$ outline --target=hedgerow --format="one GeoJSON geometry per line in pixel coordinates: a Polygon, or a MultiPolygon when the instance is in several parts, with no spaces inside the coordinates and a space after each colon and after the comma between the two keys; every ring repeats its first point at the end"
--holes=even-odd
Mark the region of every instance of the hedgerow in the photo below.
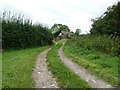
{"type": "Polygon", "coordinates": [[[11,14],[11,12],[8,12],[4,11],[2,17],[1,15],[2,19],[2,48],[5,49],[18,49],[32,47],[41,46],[45,45],[52,44],[53,36],[49,28],[45,26],[44,26],[41,24],[34,24],[33,26],[32,21],[33,20],[28,19],[24,19],[24,17],[20,15],[11,14]]]}

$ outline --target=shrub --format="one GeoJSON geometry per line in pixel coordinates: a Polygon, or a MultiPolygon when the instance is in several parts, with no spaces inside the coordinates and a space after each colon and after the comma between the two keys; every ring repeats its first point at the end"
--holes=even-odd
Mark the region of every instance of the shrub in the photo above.
{"type": "Polygon", "coordinates": [[[116,56],[120,55],[120,37],[111,38],[111,37],[105,35],[103,36],[98,36],[88,35],[84,35],[82,36],[72,37],[70,40],[69,39],[67,44],[73,45],[74,47],[87,49],[90,50],[94,50],[98,51],[111,55],[116,55],[116,56]]]}
{"type": "Polygon", "coordinates": [[[13,14],[13,15],[9,12],[4,11],[3,15],[1,16],[2,18],[2,43],[3,49],[18,49],[36,46],[41,46],[45,45],[52,44],[53,37],[52,33],[51,33],[49,28],[42,25],[43,24],[38,24],[34,25],[32,24],[32,20],[28,19],[24,19],[23,16],[19,15],[19,16],[13,14]]]}

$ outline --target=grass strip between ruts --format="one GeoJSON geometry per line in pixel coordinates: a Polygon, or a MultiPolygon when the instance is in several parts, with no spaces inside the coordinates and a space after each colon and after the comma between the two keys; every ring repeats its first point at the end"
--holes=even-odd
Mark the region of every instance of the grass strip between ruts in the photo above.
{"type": "Polygon", "coordinates": [[[48,65],[49,69],[53,74],[56,78],[58,83],[58,86],[62,88],[90,88],[90,85],[85,81],[79,78],[81,77],[78,76],[73,72],[66,66],[65,66],[63,62],[62,63],[58,56],[58,49],[63,45],[59,43],[56,45],[48,52],[47,57],[48,65]]]}

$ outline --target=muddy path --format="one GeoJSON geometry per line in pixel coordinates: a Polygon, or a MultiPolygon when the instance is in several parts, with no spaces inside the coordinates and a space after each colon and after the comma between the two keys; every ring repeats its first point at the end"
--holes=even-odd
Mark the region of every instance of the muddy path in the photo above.
{"type": "Polygon", "coordinates": [[[55,79],[50,71],[48,71],[46,59],[46,55],[47,53],[50,49],[51,48],[47,49],[41,53],[39,55],[37,59],[36,65],[34,69],[33,70],[33,77],[35,81],[35,88],[57,88],[58,87],[55,79]]]}
{"type": "Polygon", "coordinates": [[[58,53],[59,57],[65,65],[79,76],[81,77],[81,79],[85,80],[87,82],[91,85],[92,88],[114,88],[109,84],[108,84],[102,80],[97,78],[97,77],[94,76],[87,72],[86,69],[85,69],[81,67],[76,63],[74,62],[69,58],[64,55],[62,48],[63,46],[59,49],[58,53]]]}

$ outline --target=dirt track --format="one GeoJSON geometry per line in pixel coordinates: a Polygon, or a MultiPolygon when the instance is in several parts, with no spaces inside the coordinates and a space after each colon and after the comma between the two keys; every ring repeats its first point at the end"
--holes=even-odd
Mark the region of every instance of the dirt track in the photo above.
{"type": "Polygon", "coordinates": [[[47,49],[41,53],[38,57],[37,60],[36,65],[33,71],[33,77],[35,81],[36,86],[34,87],[37,88],[57,88],[58,87],[56,82],[55,77],[54,79],[50,71],[48,71],[46,59],[46,56],[47,52],[51,49],[47,49]]]}
{"type": "MultiPolygon", "coordinates": [[[[54,77],[53,79],[53,76],[50,71],[48,71],[46,59],[46,56],[47,52],[51,49],[47,49],[40,54],[39,55],[37,59],[36,65],[33,71],[33,77],[35,81],[36,85],[35,88],[58,88],[57,83],[55,79],[54,77]]],[[[87,70],[81,67],[76,63],[74,62],[69,58],[64,55],[62,48],[63,46],[58,50],[58,53],[59,57],[64,64],[75,73],[82,79],[89,83],[92,86],[90,87],[97,88],[114,88],[109,84],[108,84],[102,80],[90,74],[86,71],[87,70]]]]}
{"type": "Polygon", "coordinates": [[[109,84],[108,84],[105,82],[90,74],[86,71],[87,70],[81,67],[76,63],[75,63],[69,58],[65,56],[63,52],[62,47],[61,47],[58,52],[58,54],[60,58],[65,65],[79,76],[84,80],[88,82],[93,88],[111,88],[113,87],[109,84]]]}

